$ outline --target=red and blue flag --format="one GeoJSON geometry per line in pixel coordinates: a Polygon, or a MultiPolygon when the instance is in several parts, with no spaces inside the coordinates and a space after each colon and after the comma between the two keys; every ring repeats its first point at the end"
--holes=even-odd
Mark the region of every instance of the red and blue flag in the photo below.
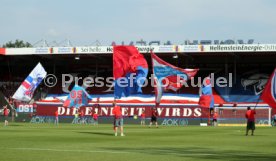
{"type": "Polygon", "coordinates": [[[114,46],[113,49],[113,75],[115,80],[114,95],[117,100],[123,96],[127,97],[132,94],[142,93],[142,89],[141,88],[143,85],[147,76],[148,72],[148,65],[143,55],[139,53],[139,51],[133,46],[114,46]]]}
{"type": "Polygon", "coordinates": [[[63,106],[66,107],[81,108],[79,107],[88,105],[89,101],[90,99],[91,101],[91,98],[89,94],[88,94],[84,88],[77,85],[75,85],[68,96],[66,100],[64,101],[63,106]]]}
{"type": "Polygon", "coordinates": [[[261,99],[271,107],[274,108],[276,108],[276,69],[275,67],[274,71],[271,76],[265,87],[265,88],[262,93],[261,98],[261,99]]]}
{"type": "Polygon", "coordinates": [[[212,85],[210,77],[206,77],[203,81],[200,91],[200,96],[199,103],[198,103],[200,107],[207,108],[213,108],[214,106],[214,99],[212,91],[212,85]]]}
{"type": "Polygon", "coordinates": [[[163,92],[164,91],[171,90],[176,91],[182,87],[186,81],[195,76],[198,71],[198,69],[182,69],[174,66],[168,63],[161,59],[152,52],[151,53],[152,61],[153,73],[154,75],[155,89],[156,103],[160,103],[163,92]]]}

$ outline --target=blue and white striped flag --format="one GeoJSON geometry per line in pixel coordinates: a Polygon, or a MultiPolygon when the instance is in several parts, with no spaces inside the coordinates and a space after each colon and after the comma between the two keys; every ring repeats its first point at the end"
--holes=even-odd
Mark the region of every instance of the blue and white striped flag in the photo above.
{"type": "Polygon", "coordinates": [[[47,73],[43,67],[39,62],[36,66],[28,76],[22,83],[15,93],[12,98],[14,98],[14,99],[27,102],[31,100],[33,96],[34,92],[37,87],[42,81],[45,77],[46,77],[47,73]]]}

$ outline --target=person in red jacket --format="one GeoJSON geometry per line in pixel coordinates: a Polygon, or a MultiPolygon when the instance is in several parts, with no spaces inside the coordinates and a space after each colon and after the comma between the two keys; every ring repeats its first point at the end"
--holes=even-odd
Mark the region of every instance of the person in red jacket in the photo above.
{"type": "Polygon", "coordinates": [[[98,115],[96,111],[92,114],[93,119],[93,123],[94,125],[98,125],[98,115]]]}
{"type": "Polygon", "coordinates": [[[247,120],[246,136],[247,136],[250,129],[252,131],[251,135],[253,136],[254,135],[255,125],[255,116],[256,112],[255,110],[251,110],[250,106],[249,108],[248,106],[245,116],[247,120]]]}
{"type": "Polygon", "coordinates": [[[149,127],[151,127],[154,122],[157,129],[158,128],[157,115],[158,117],[157,108],[153,107],[155,108],[152,108],[151,115],[151,119],[149,127]]]}
{"type": "Polygon", "coordinates": [[[98,127],[98,115],[97,111],[99,111],[100,106],[99,101],[100,103],[100,99],[98,96],[97,101],[94,105],[94,111],[91,112],[92,119],[93,121],[93,125],[97,125],[98,127]]]}
{"type": "Polygon", "coordinates": [[[5,119],[4,124],[4,126],[8,126],[8,120],[9,108],[8,110],[7,105],[6,105],[4,106],[3,107],[3,114],[5,119]]]}
{"type": "Polygon", "coordinates": [[[218,113],[216,112],[214,112],[213,117],[213,121],[212,119],[213,123],[213,126],[217,126],[218,113]]]}
{"type": "Polygon", "coordinates": [[[114,102],[113,105],[114,108],[113,108],[112,112],[114,116],[114,126],[115,136],[117,136],[118,127],[120,127],[120,130],[121,136],[125,136],[123,132],[123,120],[122,111],[121,107],[116,105],[116,102],[114,102]]]}

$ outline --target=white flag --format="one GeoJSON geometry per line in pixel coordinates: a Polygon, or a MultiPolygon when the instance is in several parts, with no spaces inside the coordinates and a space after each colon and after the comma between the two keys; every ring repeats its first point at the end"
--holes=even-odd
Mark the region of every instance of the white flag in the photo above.
{"type": "Polygon", "coordinates": [[[16,99],[17,100],[25,101],[27,102],[31,100],[33,96],[34,92],[37,87],[42,81],[45,77],[46,77],[47,73],[43,67],[39,62],[37,65],[23,82],[20,86],[15,93],[12,98],[16,99]]]}

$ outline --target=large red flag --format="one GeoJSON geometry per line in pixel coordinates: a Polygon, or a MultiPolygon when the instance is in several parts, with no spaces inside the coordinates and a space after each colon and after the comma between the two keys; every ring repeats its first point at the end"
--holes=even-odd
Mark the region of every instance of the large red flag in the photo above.
{"type": "Polygon", "coordinates": [[[276,69],[275,67],[274,71],[271,76],[265,87],[265,88],[262,93],[261,98],[261,99],[271,107],[274,108],[276,108],[276,69]]]}
{"type": "Polygon", "coordinates": [[[143,79],[139,79],[142,78],[146,78],[148,73],[148,65],[146,60],[142,54],[133,46],[114,46],[113,49],[113,74],[115,81],[115,88],[114,92],[115,98],[120,98],[123,96],[128,96],[131,94],[143,93],[141,88],[144,83],[143,79]],[[131,82],[129,82],[133,80],[127,79],[132,76],[136,78],[131,82]],[[124,80],[127,80],[126,84],[120,83],[124,80]]]}

